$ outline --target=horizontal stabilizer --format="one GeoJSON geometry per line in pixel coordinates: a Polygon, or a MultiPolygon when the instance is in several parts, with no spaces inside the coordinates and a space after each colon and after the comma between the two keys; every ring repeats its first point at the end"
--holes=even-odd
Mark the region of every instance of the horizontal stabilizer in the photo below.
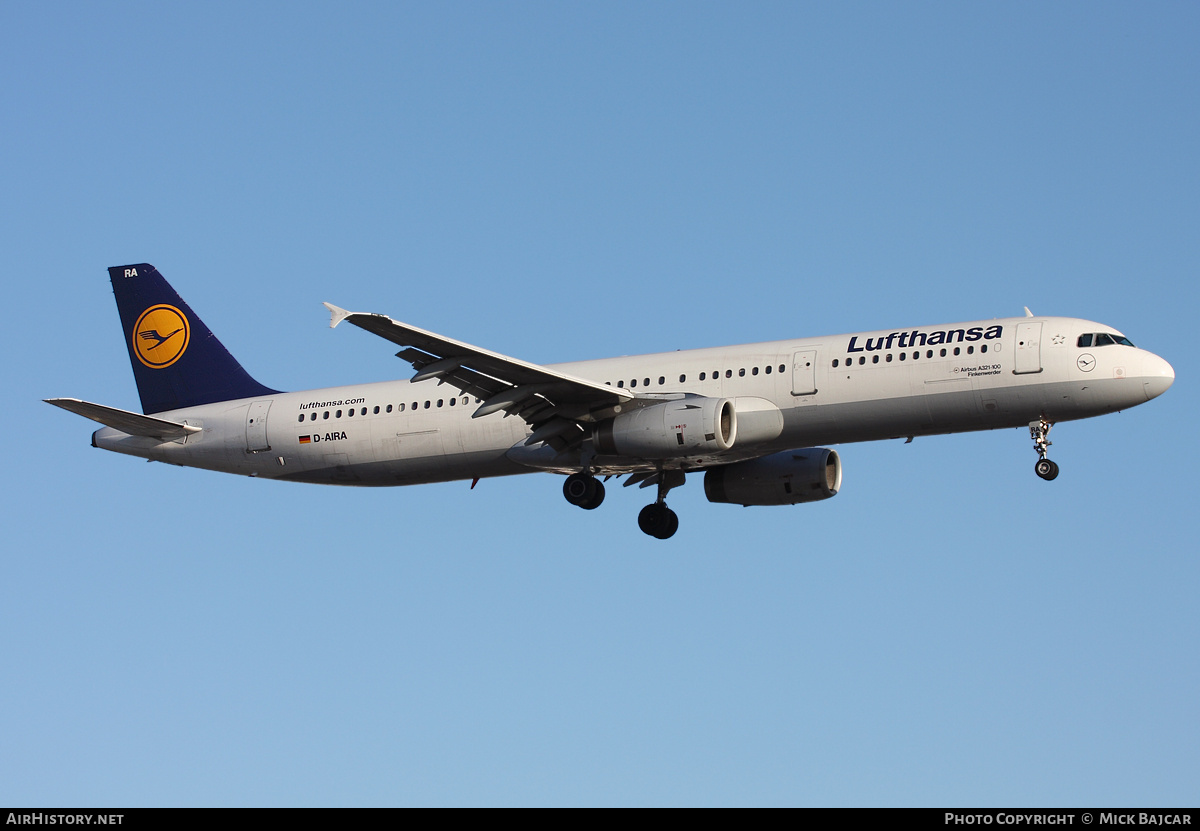
{"type": "Polygon", "coordinates": [[[157,418],[71,398],[44,399],[48,403],[121,431],[127,434],[167,440],[182,438],[190,433],[201,432],[202,428],[182,423],[157,418]]]}

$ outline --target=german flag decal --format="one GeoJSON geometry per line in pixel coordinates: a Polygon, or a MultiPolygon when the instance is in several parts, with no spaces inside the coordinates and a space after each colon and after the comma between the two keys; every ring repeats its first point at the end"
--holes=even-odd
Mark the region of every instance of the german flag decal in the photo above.
{"type": "Polygon", "coordinates": [[[312,440],[311,439],[311,435],[303,435],[299,437],[299,444],[310,444],[312,440]]]}

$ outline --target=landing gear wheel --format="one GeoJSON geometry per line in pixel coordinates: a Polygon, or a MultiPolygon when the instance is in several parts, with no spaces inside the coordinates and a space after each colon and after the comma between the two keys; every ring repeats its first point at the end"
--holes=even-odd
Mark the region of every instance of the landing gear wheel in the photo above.
{"type": "Polygon", "coordinates": [[[639,514],[638,520],[639,528],[645,533],[659,539],[668,539],[678,530],[679,522],[677,514],[662,503],[655,502],[644,507],[639,514]]]}
{"type": "Polygon", "coordinates": [[[1046,481],[1053,481],[1059,474],[1059,466],[1047,458],[1048,447],[1052,444],[1048,439],[1048,435],[1054,424],[1043,417],[1037,421],[1029,423],[1031,439],[1034,441],[1035,449],[1039,456],[1039,460],[1035,465],[1035,474],[1046,481]]]}
{"type": "Polygon", "coordinates": [[[598,507],[603,501],[605,497],[605,490],[603,484],[592,475],[584,473],[576,473],[567,477],[563,487],[564,496],[568,502],[586,510],[592,510],[598,507]]]}
{"type": "Polygon", "coordinates": [[[665,532],[660,538],[665,539],[669,538],[675,534],[679,527],[679,519],[676,513],[669,509],[665,509],[668,516],[668,526],[665,532]]]}
{"type": "Polygon", "coordinates": [[[1048,459],[1040,459],[1035,465],[1035,473],[1044,480],[1051,481],[1055,479],[1059,473],[1059,466],[1054,462],[1048,459]]]}

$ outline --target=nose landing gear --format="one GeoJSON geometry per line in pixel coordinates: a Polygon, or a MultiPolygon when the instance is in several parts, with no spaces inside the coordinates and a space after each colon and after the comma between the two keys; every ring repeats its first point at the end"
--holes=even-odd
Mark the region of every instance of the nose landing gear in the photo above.
{"type": "Polygon", "coordinates": [[[1047,437],[1053,424],[1042,417],[1039,421],[1031,422],[1029,426],[1032,440],[1034,441],[1035,449],[1039,456],[1039,460],[1035,464],[1035,474],[1044,480],[1051,481],[1059,475],[1059,465],[1047,458],[1048,447],[1052,444],[1047,437]]]}

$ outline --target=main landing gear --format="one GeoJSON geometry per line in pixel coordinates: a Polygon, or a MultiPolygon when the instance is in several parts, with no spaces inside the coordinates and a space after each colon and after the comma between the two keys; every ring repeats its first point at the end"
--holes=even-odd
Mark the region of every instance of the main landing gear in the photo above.
{"type": "MultiPolygon", "coordinates": [[[[659,539],[667,539],[674,535],[679,526],[678,515],[665,504],[666,494],[673,488],[684,484],[685,474],[681,471],[661,471],[653,474],[644,474],[643,485],[657,484],[658,494],[656,501],[642,509],[638,518],[638,526],[644,533],[659,539]]],[[[564,496],[569,503],[587,510],[595,509],[603,502],[605,495],[604,485],[590,472],[584,471],[569,475],[563,485],[564,496]]],[[[635,484],[639,479],[632,479],[625,484],[635,484]]]]}
{"type": "Polygon", "coordinates": [[[666,539],[672,536],[678,530],[679,522],[678,515],[664,503],[656,502],[644,507],[640,512],[638,518],[639,528],[645,533],[659,539],[666,539]]]}
{"type": "Polygon", "coordinates": [[[592,510],[600,506],[605,497],[605,489],[603,483],[586,471],[568,476],[563,487],[564,496],[568,502],[586,510],[592,510]]]}
{"type": "Polygon", "coordinates": [[[658,494],[655,502],[643,508],[639,514],[638,521],[639,527],[644,533],[659,539],[667,539],[675,534],[679,526],[678,515],[665,504],[666,494],[673,488],[685,483],[685,474],[681,471],[673,471],[660,471],[657,475],[658,494]]]}
{"type": "Polygon", "coordinates": [[[1030,424],[1030,433],[1035,445],[1035,450],[1039,456],[1039,460],[1035,464],[1035,473],[1044,480],[1049,481],[1053,480],[1059,475],[1059,465],[1047,458],[1047,449],[1052,443],[1048,441],[1047,436],[1054,424],[1043,418],[1030,424]]]}

